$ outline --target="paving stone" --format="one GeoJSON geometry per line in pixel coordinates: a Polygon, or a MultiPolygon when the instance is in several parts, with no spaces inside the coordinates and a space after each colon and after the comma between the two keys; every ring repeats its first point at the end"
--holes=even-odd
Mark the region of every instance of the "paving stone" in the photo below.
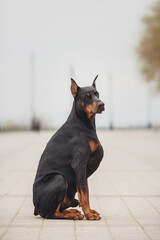
{"type": "Polygon", "coordinates": [[[7,232],[3,238],[3,240],[26,240],[30,239],[28,240],[33,240],[37,239],[40,231],[40,227],[38,230],[38,228],[34,229],[26,228],[21,227],[23,228],[17,227],[19,228],[14,227],[10,227],[7,232]]]}
{"type": "Polygon", "coordinates": [[[115,227],[111,227],[111,231],[114,239],[117,240],[148,240],[149,238],[144,233],[142,229],[137,226],[117,226],[115,227]]]}
{"type": "MultiPolygon", "coordinates": [[[[151,130],[121,131],[116,131],[99,131],[98,134],[105,151],[104,158],[99,168],[89,180],[90,204],[91,208],[97,210],[103,218],[99,221],[89,221],[85,219],[80,221],[64,220],[44,220],[40,217],[33,216],[32,187],[39,159],[46,144],[54,132],[41,132],[37,133],[31,132],[22,132],[0,133],[0,167],[1,171],[0,184],[0,239],[5,240],[9,240],[56,239],[81,240],[85,239],[100,240],[160,240],[160,160],[159,162],[160,150],[159,146],[160,140],[160,132],[151,130]]],[[[78,206],[77,210],[82,210],[78,206]]]]}

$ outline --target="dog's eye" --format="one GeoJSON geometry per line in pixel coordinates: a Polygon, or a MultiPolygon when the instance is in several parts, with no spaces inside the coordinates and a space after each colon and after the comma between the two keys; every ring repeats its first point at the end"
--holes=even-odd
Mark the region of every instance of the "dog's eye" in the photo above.
{"type": "Polygon", "coordinates": [[[91,98],[91,94],[89,93],[87,93],[86,96],[86,98],[91,98]]]}

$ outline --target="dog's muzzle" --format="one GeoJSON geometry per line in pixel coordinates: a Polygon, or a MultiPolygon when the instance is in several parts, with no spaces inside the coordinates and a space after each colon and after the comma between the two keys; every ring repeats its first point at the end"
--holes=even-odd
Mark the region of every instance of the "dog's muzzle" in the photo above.
{"type": "Polygon", "coordinates": [[[98,105],[97,113],[103,113],[101,112],[105,110],[105,104],[103,102],[99,102],[98,105]]]}

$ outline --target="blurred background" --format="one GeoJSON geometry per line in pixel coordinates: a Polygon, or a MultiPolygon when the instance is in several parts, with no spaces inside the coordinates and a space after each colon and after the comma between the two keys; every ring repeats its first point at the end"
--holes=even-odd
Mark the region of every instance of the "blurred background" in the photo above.
{"type": "Polygon", "coordinates": [[[135,1],[121,0],[83,0],[79,1],[75,0],[44,0],[0,0],[0,130],[33,129],[50,129],[59,127],[63,124],[70,112],[73,100],[70,91],[70,80],[71,76],[80,86],[91,85],[95,77],[98,73],[97,86],[101,99],[106,103],[106,111],[101,115],[97,117],[97,127],[102,128],[156,128],[160,127],[160,47],[160,1],[148,0],[135,1]]]}
{"type": "Polygon", "coordinates": [[[105,239],[126,240],[141,239],[160,240],[160,112],[160,0],[44,0],[0,0],[0,170],[0,239],[4,240],[31,239],[64,239],[84,239],[88,236],[93,240],[105,239]],[[86,220],[80,224],[66,221],[59,223],[59,219],[52,222],[33,216],[32,188],[39,160],[46,144],[53,134],[66,120],[72,108],[73,98],[70,91],[71,77],[81,86],[90,86],[98,73],[97,88],[100,94],[100,99],[105,102],[105,111],[96,117],[99,138],[104,149],[104,158],[100,167],[89,181],[91,206],[101,213],[102,219],[100,223],[88,224],[86,220]],[[112,131],[105,129],[117,129],[112,131]],[[37,131],[42,129],[47,131],[37,131]]]}

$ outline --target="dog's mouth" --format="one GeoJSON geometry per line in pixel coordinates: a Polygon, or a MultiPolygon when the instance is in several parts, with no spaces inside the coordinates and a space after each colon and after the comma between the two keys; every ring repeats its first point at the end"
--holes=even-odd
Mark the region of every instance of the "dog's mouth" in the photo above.
{"type": "Polygon", "coordinates": [[[103,106],[101,107],[100,107],[96,110],[98,111],[91,111],[90,113],[91,117],[95,115],[96,114],[101,114],[104,110],[105,112],[105,107],[103,106]]]}
{"type": "Polygon", "coordinates": [[[104,111],[105,111],[105,107],[104,106],[100,108],[98,108],[97,113],[100,114],[104,111]]]}
{"type": "Polygon", "coordinates": [[[97,113],[100,114],[104,111],[105,111],[105,105],[103,104],[99,106],[97,110],[97,113]]]}

